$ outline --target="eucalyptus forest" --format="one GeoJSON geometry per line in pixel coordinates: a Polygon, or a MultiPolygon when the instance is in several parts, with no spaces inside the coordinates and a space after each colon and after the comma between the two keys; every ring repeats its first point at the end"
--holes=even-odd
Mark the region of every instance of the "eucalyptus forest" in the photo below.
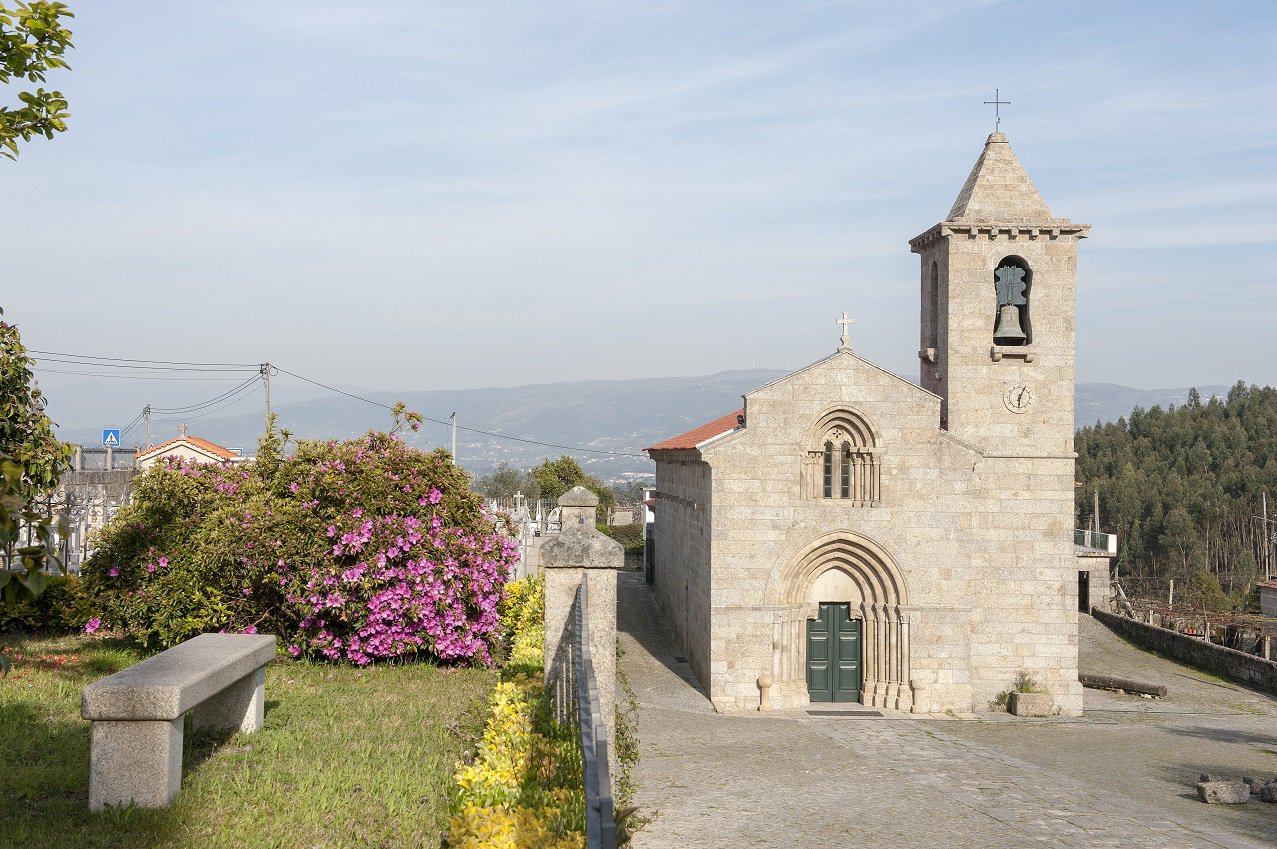
{"type": "Polygon", "coordinates": [[[1277,491],[1277,389],[1238,383],[1223,397],[1203,402],[1195,389],[1182,407],[1135,409],[1127,419],[1082,428],[1076,433],[1078,527],[1090,526],[1094,491],[1098,490],[1101,530],[1118,533],[1118,575],[1132,579],[1137,587],[1183,580],[1182,586],[1218,586],[1238,604],[1251,593],[1257,580],[1277,569],[1272,552],[1272,535],[1277,526],[1277,509],[1272,500],[1277,491]]]}

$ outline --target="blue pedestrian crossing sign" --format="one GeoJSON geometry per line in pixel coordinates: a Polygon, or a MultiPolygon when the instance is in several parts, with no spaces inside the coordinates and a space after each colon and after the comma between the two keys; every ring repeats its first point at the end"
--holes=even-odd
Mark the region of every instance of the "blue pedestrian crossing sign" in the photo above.
{"type": "Polygon", "coordinates": [[[121,435],[120,429],[102,429],[102,446],[114,448],[120,447],[121,435]]]}

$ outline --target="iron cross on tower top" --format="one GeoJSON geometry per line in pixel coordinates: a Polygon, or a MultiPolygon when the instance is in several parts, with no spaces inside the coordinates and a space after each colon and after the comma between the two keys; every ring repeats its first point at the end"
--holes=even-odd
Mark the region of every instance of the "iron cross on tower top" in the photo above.
{"type": "Polygon", "coordinates": [[[856,322],[848,317],[848,313],[843,311],[840,319],[835,322],[842,327],[842,332],[840,340],[839,351],[850,351],[851,349],[849,342],[848,327],[856,322]]]}
{"type": "Polygon", "coordinates": [[[985,105],[995,105],[995,132],[1000,132],[1000,105],[1010,105],[1010,101],[1001,101],[999,89],[995,88],[995,101],[985,101],[985,105]]]}

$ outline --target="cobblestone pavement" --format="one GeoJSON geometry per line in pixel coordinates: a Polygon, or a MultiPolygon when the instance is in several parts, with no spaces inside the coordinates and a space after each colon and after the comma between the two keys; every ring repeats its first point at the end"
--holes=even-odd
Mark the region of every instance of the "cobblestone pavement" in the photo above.
{"type": "Polygon", "coordinates": [[[655,817],[634,839],[635,849],[686,847],[781,847],[868,844],[945,849],[1049,847],[1248,848],[1277,846],[1277,805],[1207,806],[1195,801],[1192,784],[1198,771],[1277,774],[1277,702],[1132,649],[1087,617],[1084,622],[1082,665],[1085,669],[1160,681],[1172,689],[1168,699],[1154,701],[1087,690],[1087,714],[1080,720],[1019,721],[991,713],[966,721],[911,718],[889,712],[886,718],[812,717],[805,712],[744,716],[715,715],[685,663],[678,663],[666,626],[640,574],[621,575],[618,616],[624,670],[639,702],[638,806],[655,817]]]}

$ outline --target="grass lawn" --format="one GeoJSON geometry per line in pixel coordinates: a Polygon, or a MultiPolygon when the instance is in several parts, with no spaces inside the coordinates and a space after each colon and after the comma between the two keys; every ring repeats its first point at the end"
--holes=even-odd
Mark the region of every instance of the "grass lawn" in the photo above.
{"type": "Polygon", "coordinates": [[[182,847],[252,849],[311,847],[438,847],[446,828],[453,767],[482,731],[485,700],[497,677],[492,670],[440,668],[421,663],[361,669],[278,659],[267,668],[265,727],[255,735],[186,734],[182,791],[169,809],[88,811],[89,723],[80,718],[80,694],[85,684],[142,660],[146,653],[125,643],[79,637],[0,638],[15,661],[8,676],[0,679],[0,845],[29,849],[182,847]]]}

